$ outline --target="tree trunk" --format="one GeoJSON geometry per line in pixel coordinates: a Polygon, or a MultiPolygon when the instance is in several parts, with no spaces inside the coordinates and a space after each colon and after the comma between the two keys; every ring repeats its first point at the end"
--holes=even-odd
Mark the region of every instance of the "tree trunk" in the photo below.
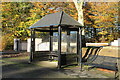
{"type": "Polygon", "coordinates": [[[83,11],[82,7],[84,0],[81,0],[81,2],[76,1],[78,0],[73,0],[76,8],[78,12],[78,22],[82,24],[84,27],[83,16],[83,11]]]}

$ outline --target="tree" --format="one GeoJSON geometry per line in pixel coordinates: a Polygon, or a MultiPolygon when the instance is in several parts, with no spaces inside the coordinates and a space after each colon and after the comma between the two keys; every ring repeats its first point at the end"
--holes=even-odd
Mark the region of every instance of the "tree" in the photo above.
{"type": "MultiPolygon", "coordinates": [[[[63,11],[70,15],[72,17],[77,20],[77,14],[78,14],[74,4],[73,2],[48,2],[50,3],[44,2],[45,3],[41,2],[35,2],[31,3],[34,5],[34,8],[30,10],[31,16],[32,17],[29,17],[30,21],[26,22],[31,24],[31,25],[35,22],[36,22],[46,15],[49,14],[61,11],[63,11]]],[[[44,33],[42,33],[40,34],[42,38],[44,39],[45,36],[42,36],[43,34],[46,35],[44,33]]],[[[46,34],[47,37],[47,32],[46,34]]]]}
{"type": "Polygon", "coordinates": [[[78,13],[78,22],[82,24],[84,27],[83,14],[83,4],[84,0],[81,0],[80,2],[76,0],[73,0],[78,13]]]}
{"type": "Polygon", "coordinates": [[[72,17],[77,20],[77,12],[76,14],[77,11],[73,2],[48,2],[50,3],[44,2],[33,2],[33,5],[36,6],[32,9],[31,10],[32,13],[35,13],[30,15],[32,16],[33,14],[35,18],[36,16],[38,20],[39,19],[47,14],[53,13],[61,11],[63,11],[70,15],[72,17]]]}
{"type": "Polygon", "coordinates": [[[29,27],[25,24],[28,20],[27,18],[29,15],[29,9],[33,7],[31,3],[27,2],[26,3],[22,2],[3,2],[2,5],[2,23],[1,21],[2,25],[2,33],[3,33],[2,37],[3,49],[5,49],[5,47],[8,47],[14,44],[13,43],[14,38],[19,38],[23,40],[25,40],[28,36],[27,29],[25,28],[29,27]]]}
{"type": "MultiPolygon", "coordinates": [[[[65,2],[48,2],[50,3],[42,2],[2,2],[2,28],[3,34],[2,39],[5,39],[5,43],[4,41],[5,46],[13,45],[13,39],[16,38],[20,38],[21,40],[25,40],[30,37],[30,32],[27,28],[31,26],[33,24],[39,20],[44,16],[47,14],[58,12],[62,10],[64,11],[72,17],[77,20],[77,15],[74,3],[70,2],[71,3],[65,2]],[[8,38],[10,39],[7,39],[8,38]]],[[[42,34],[40,35],[44,35],[46,34],[42,34]]]]}
{"type": "Polygon", "coordinates": [[[25,2],[5,2],[3,3],[2,4],[2,14],[3,12],[2,17],[2,26],[4,34],[11,34],[11,36],[18,38],[23,37],[21,36],[27,37],[27,33],[26,29],[27,27],[25,23],[30,19],[27,19],[27,18],[30,14],[29,13],[29,9],[33,7],[31,3],[25,2]]]}
{"type": "Polygon", "coordinates": [[[115,34],[117,33],[114,34],[114,30],[113,29],[111,33],[110,29],[107,30],[107,28],[111,28],[112,26],[112,28],[116,27],[117,20],[116,19],[116,18],[118,14],[118,6],[117,2],[96,2],[98,3],[94,2],[87,2],[86,4],[85,2],[84,11],[84,16],[85,26],[89,28],[92,27],[90,28],[94,28],[94,34],[93,32],[96,41],[99,41],[99,38],[103,37],[102,38],[100,41],[104,42],[108,40],[108,36],[110,35],[114,35],[111,37],[115,37],[112,39],[116,39],[117,38],[115,34]],[[97,33],[99,32],[96,30],[98,27],[99,31],[101,27],[101,32],[97,33]],[[106,34],[103,32],[106,31],[106,34]]]}

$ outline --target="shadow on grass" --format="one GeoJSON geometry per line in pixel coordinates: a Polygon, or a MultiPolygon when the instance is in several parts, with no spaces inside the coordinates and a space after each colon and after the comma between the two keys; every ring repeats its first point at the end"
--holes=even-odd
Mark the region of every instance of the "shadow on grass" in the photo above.
{"type": "Polygon", "coordinates": [[[88,46],[84,56],[82,58],[82,62],[87,63],[91,63],[96,59],[99,54],[99,51],[104,47],[99,46],[101,47],[92,46],[89,46],[89,48],[88,46]]]}
{"type": "Polygon", "coordinates": [[[116,57],[105,56],[101,56],[99,52],[100,52],[100,50],[104,47],[87,47],[87,48],[86,52],[82,59],[83,63],[84,64],[88,65],[92,65],[94,67],[107,69],[116,71],[116,67],[117,59],[116,57]]]}

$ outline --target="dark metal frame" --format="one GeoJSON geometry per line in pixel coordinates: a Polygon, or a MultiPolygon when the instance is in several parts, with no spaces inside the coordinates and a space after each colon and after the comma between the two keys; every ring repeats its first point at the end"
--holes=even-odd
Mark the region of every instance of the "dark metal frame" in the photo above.
{"type": "Polygon", "coordinates": [[[34,61],[33,60],[33,55],[35,52],[35,29],[31,29],[31,44],[30,57],[30,62],[34,61]]]}
{"type": "Polygon", "coordinates": [[[58,28],[58,69],[62,68],[61,67],[61,34],[62,30],[60,25],[58,28]]]}
{"type": "MultiPolygon", "coordinates": [[[[54,30],[53,31],[53,26],[50,26],[50,30],[45,30],[31,29],[31,47],[30,58],[30,62],[34,61],[33,60],[33,56],[35,55],[33,55],[35,52],[35,31],[48,32],[50,32],[50,54],[52,52],[53,48],[53,42],[52,38],[54,30]]],[[[77,51],[78,59],[77,57],[78,66],[79,64],[81,71],[82,69],[82,46],[81,42],[82,44],[81,39],[81,28],[79,27],[75,27],[77,28],[73,28],[73,30],[70,28],[67,29],[67,35],[69,36],[70,35],[70,31],[77,31],[77,51]]],[[[56,31],[55,32],[59,31],[58,32],[58,69],[62,68],[61,67],[61,37],[62,27],[64,26],[58,26],[58,30],[56,31]]],[[[70,43],[69,38],[67,44],[68,44],[67,47],[68,45],[67,49],[69,52],[70,43]]]]}

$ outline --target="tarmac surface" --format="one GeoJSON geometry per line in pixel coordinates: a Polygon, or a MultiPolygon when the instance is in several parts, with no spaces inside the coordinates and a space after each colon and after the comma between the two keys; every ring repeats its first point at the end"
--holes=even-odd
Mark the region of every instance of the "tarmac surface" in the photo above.
{"type": "Polygon", "coordinates": [[[34,62],[30,64],[29,65],[28,60],[30,58],[26,57],[23,57],[24,56],[20,57],[8,58],[3,58],[2,61],[2,78],[114,78],[115,76],[115,72],[113,71],[101,71],[95,68],[96,69],[92,69],[88,70],[87,67],[87,66],[83,68],[83,72],[82,70],[81,72],[79,66],[73,67],[67,67],[63,69],[59,70],[57,68],[57,62],[53,61],[54,62],[46,61],[42,61],[34,62]]]}

